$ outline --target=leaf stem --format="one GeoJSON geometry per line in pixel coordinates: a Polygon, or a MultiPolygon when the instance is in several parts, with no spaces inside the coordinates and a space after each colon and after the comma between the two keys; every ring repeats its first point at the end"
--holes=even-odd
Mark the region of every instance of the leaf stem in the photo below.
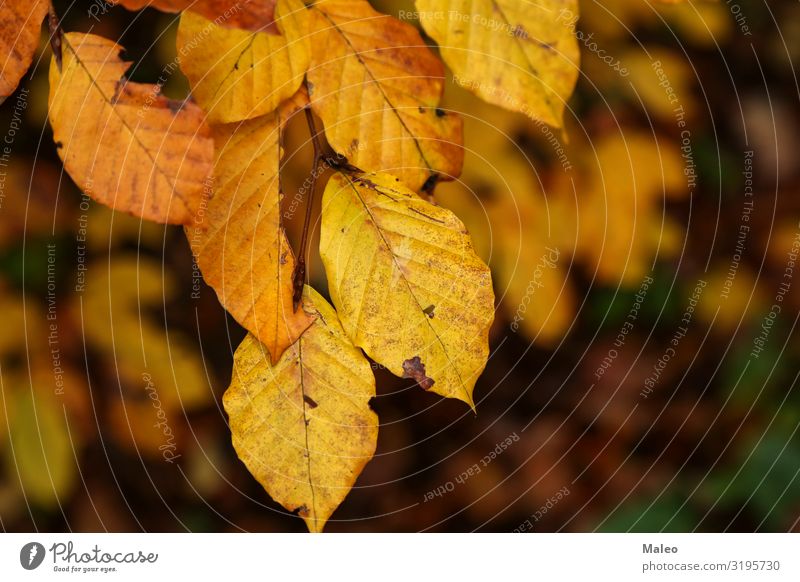
{"type": "Polygon", "coordinates": [[[306,275],[306,252],[308,241],[309,230],[316,186],[318,176],[323,170],[323,162],[325,158],[324,149],[320,136],[317,130],[311,109],[308,105],[304,110],[314,149],[314,154],[311,175],[311,181],[308,194],[300,245],[293,275],[293,306],[296,313],[301,302],[306,275]]]}
{"type": "Polygon", "coordinates": [[[60,20],[52,4],[50,4],[48,11],[48,26],[50,34],[50,42],[56,64],[59,71],[62,71],[62,36],[63,32],[60,25],[60,20]]]}

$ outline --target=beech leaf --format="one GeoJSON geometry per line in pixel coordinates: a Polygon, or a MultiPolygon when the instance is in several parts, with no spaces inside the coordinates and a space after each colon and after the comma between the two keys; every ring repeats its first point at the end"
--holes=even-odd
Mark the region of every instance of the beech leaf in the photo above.
{"type": "Polygon", "coordinates": [[[366,1],[322,0],[312,7],[312,62],[308,73],[312,107],[324,122],[326,136],[332,147],[356,166],[371,171],[387,171],[398,176],[410,189],[417,190],[440,179],[451,180],[460,173],[463,159],[461,119],[458,115],[438,108],[443,89],[444,67],[411,25],[374,11],[366,1]]]}
{"type": "Polygon", "coordinates": [[[422,26],[439,45],[442,56],[454,73],[455,81],[490,103],[524,113],[534,119],[556,127],[562,127],[565,103],[572,93],[578,76],[579,50],[573,27],[578,13],[577,0],[477,0],[468,2],[464,0],[415,0],[422,26]]]}
{"type": "Polygon", "coordinates": [[[2,65],[0,69],[0,103],[15,91],[22,77],[30,66],[39,43],[41,26],[42,22],[46,15],[50,4],[48,0],[5,0],[0,15],[0,54],[4,55],[2,65]]]}
{"type": "Polygon", "coordinates": [[[494,316],[494,298],[489,268],[475,253],[469,236],[460,220],[450,211],[422,200],[392,176],[383,173],[351,176],[339,173],[332,176],[324,192],[320,250],[328,278],[330,292],[343,326],[355,345],[363,348],[370,357],[397,375],[413,379],[423,388],[444,396],[461,400],[474,407],[472,395],[475,382],[485,366],[488,355],[488,332],[494,316]]]}
{"type": "Polygon", "coordinates": [[[277,364],[271,365],[264,346],[250,333],[236,351],[231,385],[224,395],[224,406],[229,416],[234,447],[239,457],[274,500],[303,518],[310,532],[319,532],[353,486],[358,476],[375,451],[379,420],[369,406],[369,400],[375,396],[375,385],[369,362],[346,336],[332,307],[311,288],[306,287],[304,308],[316,312],[316,320],[306,333],[286,351],[277,364]]]}
{"type": "Polygon", "coordinates": [[[199,210],[193,225],[186,228],[186,233],[206,282],[216,290],[220,301],[239,322],[265,344],[275,364],[281,355],[312,323],[313,317],[300,308],[294,312],[292,275],[295,267],[295,259],[281,224],[279,167],[281,154],[279,140],[283,120],[303,105],[305,97],[303,93],[276,112],[245,122],[215,126],[213,132],[216,145],[215,183],[213,196],[199,210]]]}
{"type": "Polygon", "coordinates": [[[197,14],[187,11],[182,14],[178,31],[177,42],[181,69],[189,80],[194,98],[207,113],[209,123],[228,123],[253,118],[271,112],[298,90],[309,65],[310,51],[308,35],[308,12],[300,0],[279,0],[275,13],[276,23],[282,35],[222,27],[197,14]]]}
{"type": "Polygon", "coordinates": [[[90,34],[68,33],[63,35],[61,70],[52,58],[50,72],[49,117],[58,151],[68,173],[84,192],[99,202],[146,219],[168,223],[184,223],[189,220],[202,192],[204,181],[212,168],[213,146],[209,129],[202,123],[203,113],[193,103],[172,101],[160,96],[158,86],[127,82],[124,75],[130,65],[119,58],[122,47],[107,39],[90,34]]]}

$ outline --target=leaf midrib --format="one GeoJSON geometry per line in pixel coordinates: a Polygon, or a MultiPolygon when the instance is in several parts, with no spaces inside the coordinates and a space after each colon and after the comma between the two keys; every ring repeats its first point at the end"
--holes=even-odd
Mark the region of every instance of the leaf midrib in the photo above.
{"type": "Polygon", "coordinates": [[[107,107],[111,109],[113,115],[119,120],[121,124],[129,133],[133,142],[137,144],[151,162],[154,169],[163,176],[170,186],[171,189],[185,205],[185,201],[181,192],[177,189],[177,185],[172,181],[170,177],[157,163],[147,148],[139,139],[136,135],[134,130],[117,110],[116,106],[112,103],[110,99],[96,81],[94,77],[65,35],[63,35],[63,43],[71,52],[76,62],[84,71],[92,85],[102,97],[107,107]]]}

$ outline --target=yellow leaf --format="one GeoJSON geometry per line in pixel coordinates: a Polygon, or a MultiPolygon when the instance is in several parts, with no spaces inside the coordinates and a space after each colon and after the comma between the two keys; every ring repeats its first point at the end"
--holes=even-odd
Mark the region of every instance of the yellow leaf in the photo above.
{"type": "Polygon", "coordinates": [[[688,121],[695,115],[696,105],[693,91],[696,81],[696,75],[689,60],[680,57],[679,53],[655,47],[648,47],[647,52],[639,48],[629,49],[622,55],[621,62],[629,72],[629,76],[619,77],[601,61],[597,61],[595,68],[606,75],[606,80],[614,79],[622,89],[630,92],[634,103],[642,101],[648,114],[654,115],[667,122],[674,122],[677,112],[683,113],[688,121]],[[667,84],[670,90],[664,89],[667,84]]]}
{"type": "Polygon", "coordinates": [[[613,285],[637,286],[651,269],[654,255],[670,256],[670,251],[675,251],[675,230],[669,225],[672,220],[664,215],[664,200],[668,197],[684,197],[689,193],[678,143],[655,139],[652,135],[628,131],[625,135],[614,134],[602,138],[579,154],[583,159],[582,165],[589,168],[577,184],[579,191],[577,214],[580,226],[577,238],[579,256],[589,270],[602,282],[613,285]],[[665,233],[666,238],[662,247],[662,237],[665,233]]]}
{"type": "Polygon", "coordinates": [[[662,2],[650,0],[603,0],[603,2],[582,2],[581,29],[597,33],[596,36],[624,40],[630,37],[635,28],[641,25],[652,27],[665,24],[674,29],[679,36],[701,45],[713,45],[721,42],[730,35],[733,23],[726,5],[720,2],[662,2]]]}
{"type": "Polygon", "coordinates": [[[190,81],[193,96],[206,112],[210,123],[227,123],[249,119],[269,113],[298,90],[309,65],[310,51],[308,36],[308,12],[300,0],[279,0],[275,13],[276,23],[282,35],[225,28],[193,12],[182,13],[178,30],[177,41],[181,69],[190,81]]]}
{"type": "Polygon", "coordinates": [[[369,406],[369,400],[375,396],[375,385],[370,365],[361,352],[355,348],[344,333],[332,307],[310,287],[306,287],[305,308],[318,312],[316,322],[282,357],[276,365],[271,365],[264,348],[253,335],[248,335],[236,351],[231,385],[224,396],[224,406],[229,416],[234,448],[249,470],[276,501],[291,511],[297,511],[311,532],[321,532],[330,516],[342,501],[375,451],[379,420],[369,406]]]}
{"type": "Polygon", "coordinates": [[[158,94],[158,86],[127,82],[123,76],[129,65],[118,58],[122,47],[111,41],[95,35],[68,33],[63,35],[62,69],[53,58],[50,68],[49,116],[59,154],[68,173],[84,192],[105,205],[157,222],[186,223],[201,194],[204,180],[210,171],[213,158],[213,145],[208,128],[202,122],[202,112],[194,104],[171,101],[158,94]]]}
{"type": "Polygon", "coordinates": [[[450,180],[460,174],[463,158],[461,121],[457,114],[438,108],[443,89],[444,68],[412,26],[373,10],[366,1],[323,0],[315,3],[312,10],[312,62],[308,74],[312,106],[324,123],[326,136],[331,146],[356,166],[369,171],[386,171],[398,176],[406,186],[416,191],[425,185],[432,186],[437,179],[450,180]]]}
{"type": "Polygon", "coordinates": [[[561,195],[543,195],[533,170],[527,162],[508,152],[498,166],[505,188],[495,187],[489,209],[493,226],[495,251],[492,258],[498,293],[502,295],[502,303],[513,332],[521,331],[540,346],[553,348],[562,339],[575,319],[577,300],[572,286],[567,277],[573,259],[574,235],[574,217],[570,216],[570,208],[561,195]]]}
{"type": "Polygon", "coordinates": [[[460,220],[451,212],[422,200],[392,176],[385,174],[369,174],[352,177],[335,173],[328,183],[323,198],[320,250],[327,274],[330,292],[343,326],[355,345],[363,348],[370,357],[397,375],[415,379],[420,386],[443,396],[459,399],[474,407],[472,395],[475,382],[485,366],[488,355],[488,334],[494,315],[494,299],[490,270],[475,253],[469,236],[460,220]]]}
{"type": "Polygon", "coordinates": [[[279,165],[281,155],[279,138],[283,123],[302,103],[295,102],[271,114],[241,123],[214,127],[214,137],[217,148],[214,194],[205,206],[199,209],[194,225],[186,228],[186,233],[206,282],[216,290],[220,301],[240,323],[266,345],[274,364],[284,351],[311,325],[313,318],[302,309],[294,311],[292,274],[295,267],[295,259],[281,224],[279,165]]]}
{"type": "Polygon", "coordinates": [[[26,498],[35,504],[49,508],[57,507],[60,501],[69,494],[77,476],[78,469],[75,458],[76,428],[69,423],[65,408],[56,395],[49,391],[32,389],[23,377],[13,378],[3,377],[3,393],[9,413],[9,432],[10,440],[6,454],[8,473],[12,479],[18,479],[26,498]]]}
{"type": "Polygon", "coordinates": [[[580,55],[573,28],[578,14],[577,0],[540,0],[534,3],[517,0],[449,0],[445,2],[434,0],[417,0],[421,25],[439,45],[443,57],[453,71],[455,81],[490,103],[515,111],[523,112],[531,118],[556,127],[562,127],[565,104],[572,93],[578,76],[580,55]]]}
{"type": "MultiPolygon", "coordinates": [[[[271,30],[274,34],[277,30],[274,24],[274,13],[277,0],[201,0],[110,0],[112,4],[122,5],[129,10],[140,10],[146,7],[155,8],[162,11],[175,13],[187,10],[199,14],[221,26],[255,31],[262,30],[271,30]]],[[[99,1],[89,7],[89,16],[95,16],[102,11],[102,5],[99,1]]]]}
{"type": "Polygon", "coordinates": [[[170,330],[168,336],[156,322],[163,319],[163,314],[157,316],[147,315],[149,310],[174,296],[172,273],[162,271],[161,265],[144,257],[116,256],[110,265],[97,261],[87,265],[88,278],[80,302],[74,305],[74,319],[80,323],[87,342],[105,355],[112,368],[107,371],[122,390],[139,398],[155,393],[165,409],[177,411],[190,410],[206,404],[213,397],[202,362],[198,358],[198,348],[178,331],[170,330]]]}
{"type": "Polygon", "coordinates": [[[50,4],[49,0],[5,0],[0,11],[0,55],[3,55],[0,70],[0,103],[14,92],[22,77],[30,66],[39,43],[41,24],[47,14],[50,4]]]}

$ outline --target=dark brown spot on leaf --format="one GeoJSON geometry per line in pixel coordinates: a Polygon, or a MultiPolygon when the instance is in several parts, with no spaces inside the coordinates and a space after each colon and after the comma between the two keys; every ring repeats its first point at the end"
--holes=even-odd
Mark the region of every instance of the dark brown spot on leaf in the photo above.
{"type": "Polygon", "coordinates": [[[169,110],[174,114],[179,113],[183,108],[185,103],[183,101],[175,100],[166,100],[166,104],[169,110]]]}
{"type": "Polygon", "coordinates": [[[402,364],[404,378],[410,378],[415,380],[419,386],[426,390],[430,390],[434,384],[434,380],[427,376],[425,366],[418,355],[414,357],[406,360],[402,364]]]}
{"type": "Polygon", "coordinates": [[[430,319],[434,318],[434,315],[435,305],[429,305],[429,306],[424,309],[423,308],[423,313],[425,313],[430,319]]]}
{"type": "Polygon", "coordinates": [[[439,174],[431,174],[425,182],[422,187],[422,191],[428,194],[432,194],[438,182],[439,178],[439,174]]]}
{"type": "Polygon", "coordinates": [[[304,394],[303,399],[306,404],[310,409],[315,409],[318,405],[319,404],[310,397],[304,394]]]}
{"type": "Polygon", "coordinates": [[[436,108],[435,112],[437,117],[441,118],[442,117],[446,116],[446,112],[443,110],[439,108],[436,108]]]}
{"type": "Polygon", "coordinates": [[[300,506],[295,510],[298,515],[304,518],[308,518],[310,514],[308,507],[304,504],[300,506]]]}

